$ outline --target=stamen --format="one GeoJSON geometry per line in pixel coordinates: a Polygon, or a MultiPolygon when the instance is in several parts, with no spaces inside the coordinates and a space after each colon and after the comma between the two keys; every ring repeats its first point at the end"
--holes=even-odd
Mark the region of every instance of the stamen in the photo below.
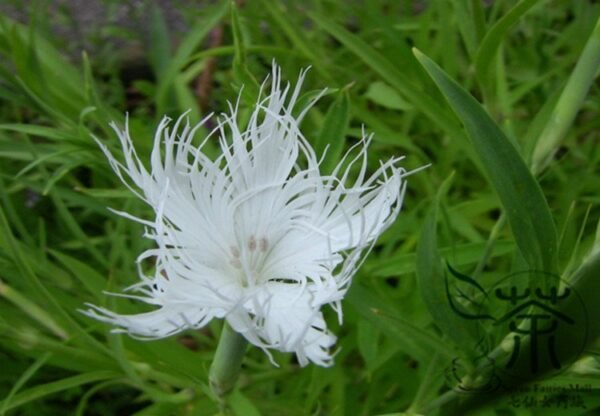
{"type": "Polygon", "coordinates": [[[261,252],[266,252],[268,248],[268,241],[265,237],[261,237],[259,241],[259,248],[261,252]]]}
{"type": "Polygon", "coordinates": [[[250,251],[255,251],[257,247],[257,243],[255,237],[253,236],[251,236],[248,243],[248,247],[250,251]]]}
{"type": "Polygon", "coordinates": [[[240,257],[240,251],[238,247],[236,246],[231,246],[230,249],[232,256],[237,259],[238,258],[240,257]]]}

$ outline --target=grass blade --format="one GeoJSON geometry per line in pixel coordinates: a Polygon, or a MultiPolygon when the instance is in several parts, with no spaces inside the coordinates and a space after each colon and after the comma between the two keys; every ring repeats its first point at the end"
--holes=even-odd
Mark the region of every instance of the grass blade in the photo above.
{"type": "MultiPolygon", "coordinates": [[[[36,386],[22,392],[14,396],[11,401],[7,404],[5,410],[8,411],[28,403],[39,399],[45,396],[53,394],[85,384],[111,379],[118,377],[120,374],[112,371],[96,371],[70,377],[57,381],[36,386]]],[[[4,407],[4,399],[0,404],[4,407]]]]}
{"type": "Polygon", "coordinates": [[[4,416],[9,405],[11,401],[14,396],[27,381],[44,365],[48,359],[53,354],[49,353],[45,353],[32,364],[21,376],[14,384],[9,393],[3,401],[2,407],[0,409],[0,416],[4,416]]]}
{"type": "Polygon", "coordinates": [[[344,89],[338,95],[327,111],[320,131],[315,143],[315,152],[320,156],[326,152],[325,156],[321,165],[322,172],[326,174],[331,173],[339,161],[345,145],[345,136],[350,120],[350,106],[348,92],[344,89]]]}
{"type": "Polygon", "coordinates": [[[446,358],[454,358],[456,354],[453,349],[443,342],[441,338],[430,332],[416,326],[412,323],[405,320],[390,311],[390,307],[383,304],[386,302],[360,284],[354,283],[346,297],[347,301],[367,320],[381,331],[381,332],[397,342],[401,349],[419,360],[428,358],[433,351],[437,351],[442,356],[446,358]]]}
{"type": "Polygon", "coordinates": [[[437,247],[437,224],[439,207],[453,179],[453,174],[443,182],[439,189],[432,207],[422,228],[421,235],[417,248],[417,274],[420,291],[424,302],[436,325],[458,346],[465,351],[470,351],[477,345],[483,334],[477,320],[467,320],[457,314],[449,301],[448,284],[449,278],[442,265],[442,259],[437,247]]]}
{"type": "Polygon", "coordinates": [[[314,13],[309,13],[309,16],[320,26],[334,37],[359,58],[375,72],[398,91],[402,96],[406,98],[436,124],[448,134],[453,137],[459,137],[463,135],[452,116],[437,104],[433,99],[422,93],[418,88],[414,86],[414,81],[410,79],[406,76],[388,60],[359,37],[351,33],[342,27],[325,18],[314,13]]]}
{"type": "Polygon", "coordinates": [[[3,297],[15,305],[31,318],[36,321],[60,339],[65,340],[69,337],[64,329],[53,320],[46,310],[45,310],[31,301],[25,296],[9,286],[0,281],[0,296],[3,297]]]}
{"type": "Polygon", "coordinates": [[[203,18],[198,20],[190,29],[180,45],[174,56],[166,67],[162,69],[163,74],[159,81],[157,89],[156,98],[159,114],[164,114],[166,109],[169,91],[174,87],[174,83],[179,72],[188,62],[190,57],[200,43],[213,27],[219,23],[225,15],[229,7],[229,2],[222,0],[203,18]]]}
{"type": "Polygon", "coordinates": [[[478,76],[483,85],[491,85],[490,70],[492,62],[506,34],[518,21],[523,15],[541,0],[522,0],[512,8],[494,24],[484,37],[475,55],[475,68],[478,76]]]}
{"type": "Polygon", "coordinates": [[[600,18],[599,18],[591,35],[554,109],[549,120],[539,138],[533,154],[532,169],[536,174],[546,165],[548,156],[552,154],[571,126],[600,68],[600,18]]]}

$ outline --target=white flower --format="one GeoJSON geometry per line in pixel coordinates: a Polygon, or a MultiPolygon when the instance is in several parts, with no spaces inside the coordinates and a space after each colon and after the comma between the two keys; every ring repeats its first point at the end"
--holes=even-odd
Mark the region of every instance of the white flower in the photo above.
{"type": "Polygon", "coordinates": [[[141,281],[128,289],[136,291],[142,295],[122,295],[157,306],[156,310],[135,315],[121,315],[94,305],[84,313],[96,319],[114,324],[120,332],[143,338],[163,338],[190,328],[201,328],[214,318],[223,318],[250,342],[266,351],[270,348],[295,353],[302,367],[310,361],[322,366],[332,365],[331,348],[337,339],[327,328],[320,308],[329,303],[342,318],[340,303],[359,265],[377,237],[394,221],[400,210],[405,187],[404,170],[396,165],[401,158],[393,158],[382,164],[372,176],[367,177],[367,149],[371,136],[365,137],[349,151],[332,175],[321,176],[317,156],[298,128],[307,108],[296,118],[292,114],[305,73],[301,73],[298,83],[291,93],[289,83],[282,89],[280,69],[273,67],[271,94],[264,98],[259,98],[246,128],[242,132],[237,120],[237,107],[230,106],[230,115],[223,114],[218,126],[199,146],[192,144],[198,126],[192,128],[183,114],[171,129],[166,116],[157,128],[148,171],[138,158],[126,126],[123,131],[113,124],[121,143],[125,162],[118,162],[104,145],[100,144],[115,172],[128,187],[154,209],[155,219],[148,221],[119,213],[146,225],[145,237],[155,240],[156,247],[141,254],[137,264],[148,258],[155,258],[154,275],[147,276],[140,270],[141,281]],[[218,140],[222,153],[213,161],[201,151],[208,140],[218,140]],[[352,186],[348,186],[351,171],[355,173],[352,186]]]}

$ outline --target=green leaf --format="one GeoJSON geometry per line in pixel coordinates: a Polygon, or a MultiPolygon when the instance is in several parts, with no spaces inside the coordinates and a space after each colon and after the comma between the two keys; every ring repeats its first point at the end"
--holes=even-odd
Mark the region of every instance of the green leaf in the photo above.
{"type": "Polygon", "coordinates": [[[312,13],[307,13],[315,22],[339,41],[394,88],[420,111],[452,137],[461,137],[462,133],[453,117],[434,100],[426,95],[416,87],[414,81],[408,77],[388,60],[359,37],[355,35],[323,16],[312,13]]]}
{"type": "Polygon", "coordinates": [[[367,320],[359,320],[357,327],[357,334],[356,332],[358,349],[366,364],[368,369],[371,371],[373,370],[373,365],[376,361],[378,357],[379,347],[379,338],[380,331],[372,325],[367,320]]]}
{"type": "MultiPolygon", "coordinates": [[[[18,407],[46,396],[76,387],[81,385],[110,379],[119,377],[119,373],[112,371],[96,371],[65,378],[61,380],[39,385],[26,390],[14,396],[6,407],[7,411],[18,407]]],[[[0,404],[4,407],[4,400],[0,404]]]]}
{"type": "Polygon", "coordinates": [[[285,9],[290,7],[292,3],[288,4],[281,2],[274,2],[266,0],[260,0],[264,9],[269,15],[274,22],[282,31],[287,37],[293,45],[293,49],[299,51],[313,65],[320,75],[327,79],[331,79],[331,73],[324,68],[323,63],[323,59],[318,52],[320,50],[314,47],[304,33],[303,28],[290,20],[291,11],[285,9]]]}
{"type": "MultiPolygon", "coordinates": [[[[469,57],[473,56],[481,39],[480,34],[483,29],[484,21],[480,21],[481,17],[480,12],[481,5],[475,10],[472,8],[474,1],[460,0],[452,0],[452,10],[457,22],[459,22],[457,25],[462,37],[468,53],[469,57]]],[[[475,3],[480,3],[480,1],[476,1],[475,3]]]]}
{"type": "Polygon", "coordinates": [[[254,105],[259,94],[260,86],[256,79],[249,70],[247,66],[247,62],[246,47],[238,11],[236,5],[233,1],[231,4],[231,15],[232,29],[234,41],[234,50],[233,71],[236,82],[243,88],[241,92],[243,99],[250,107],[254,105]]]}
{"type": "Polygon", "coordinates": [[[380,81],[377,81],[370,84],[365,94],[365,98],[366,98],[377,104],[389,109],[406,111],[414,108],[400,96],[395,90],[385,83],[380,81]]]}
{"type": "Polygon", "coordinates": [[[490,68],[493,60],[499,48],[507,33],[527,11],[541,0],[521,0],[494,24],[490,30],[486,34],[477,50],[475,58],[475,68],[478,76],[484,85],[488,85],[491,83],[490,74],[490,68]]]}
{"type": "Polygon", "coordinates": [[[235,416],[261,416],[260,412],[252,402],[238,389],[235,389],[230,395],[227,400],[227,402],[230,406],[232,411],[235,416]]]}
{"type": "Polygon", "coordinates": [[[532,169],[535,173],[541,171],[556,148],[564,137],[571,126],[600,68],[600,19],[599,17],[593,31],[585,46],[583,51],[557,103],[553,110],[549,121],[546,125],[538,140],[533,154],[532,169]]]}
{"type": "Polygon", "coordinates": [[[0,415],[4,416],[7,409],[11,401],[13,396],[20,390],[22,386],[26,384],[29,379],[35,375],[40,368],[44,366],[52,354],[47,352],[36,360],[21,376],[14,384],[11,389],[9,393],[4,400],[2,405],[0,408],[0,415]]]}
{"type": "Polygon", "coordinates": [[[229,2],[226,0],[222,0],[211,8],[204,17],[197,20],[187,33],[169,64],[164,70],[163,74],[159,80],[156,100],[159,114],[165,113],[169,91],[173,91],[173,85],[181,69],[189,63],[190,57],[211,29],[219,23],[225,15],[229,7],[229,2]]]}
{"type": "MultiPolygon", "coordinates": [[[[378,259],[372,263],[368,262],[364,265],[365,273],[373,276],[384,277],[394,276],[412,273],[416,270],[416,253],[399,253],[388,258],[382,259],[378,259]]],[[[442,257],[451,259],[452,263],[455,267],[476,263],[480,260],[486,248],[486,242],[478,242],[474,243],[458,244],[454,246],[445,247],[438,249],[442,257]]],[[[514,242],[506,240],[501,240],[494,243],[494,250],[490,257],[500,256],[514,251],[515,246],[514,242]]]]}
{"type": "Polygon", "coordinates": [[[36,321],[60,339],[66,340],[68,337],[67,332],[58,324],[54,321],[47,311],[10,286],[7,285],[0,281],[0,297],[3,297],[15,305],[31,318],[36,321]]]}
{"type": "Polygon", "coordinates": [[[539,185],[533,177],[519,153],[500,129],[478,102],[445,73],[442,69],[429,58],[415,48],[414,54],[442,92],[463,123],[473,146],[477,153],[486,171],[491,184],[498,195],[505,210],[517,245],[524,259],[533,270],[552,272],[557,270],[557,238],[555,226],[547,203],[539,185]]]}
{"type": "Polygon", "coordinates": [[[153,2],[151,5],[150,32],[150,42],[147,48],[149,60],[158,79],[163,76],[169,64],[170,56],[170,47],[171,41],[168,29],[163,12],[157,4],[153,2]]]}
{"type": "Polygon", "coordinates": [[[64,54],[45,38],[37,34],[34,25],[28,27],[12,21],[4,15],[0,15],[0,50],[14,66],[16,81],[22,89],[46,111],[59,119],[68,120],[74,120],[85,105],[83,82],[80,72],[64,58],[64,54]]]}
{"type": "MultiPolygon", "coordinates": [[[[594,251],[570,277],[567,288],[572,294],[553,307],[556,316],[566,316],[574,321],[570,324],[560,323],[552,334],[556,341],[553,347],[554,355],[560,358],[560,364],[563,369],[577,359],[595,343],[600,337],[600,322],[597,318],[600,314],[600,303],[597,298],[600,291],[600,251],[594,251]]],[[[517,373],[521,383],[529,382],[557,372],[557,368],[548,360],[538,360],[534,357],[538,365],[537,372],[533,373],[529,371],[531,357],[527,354],[520,354],[514,366],[515,371],[524,369],[523,373],[517,373]]],[[[528,351],[533,340],[531,336],[527,336],[521,344],[522,351],[528,351]]]]}
{"type": "Polygon", "coordinates": [[[68,269],[75,278],[79,280],[84,288],[87,289],[90,294],[97,298],[101,298],[103,290],[105,290],[107,285],[107,280],[94,269],[86,264],[74,258],[55,250],[50,250],[50,253],[68,269]]]}
{"type": "Polygon", "coordinates": [[[107,350],[105,346],[87,333],[67,312],[61,304],[50,292],[35,273],[29,259],[26,258],[18,242],[13,235],[10,227],[2,209],[0,208],[0,248],[4,249],[12,258],[19,271],[28,284],[31,289],[47,302],[47,307],[48,313],[53,313],[55,318],[60,317],[60,320],[56,320],[58,324],[62,323],[65,328],[67,328],[67,332],[71,331],[71,335],[75,334],[85,340],[91,346],[103,351],[107,350]]]}
{"type": "Polygon", "coordinates": [[[72,140],[77,137],[66,132],[65,129],[60,130],[56,128],[27,124],[8,123],[4,124],[0,124],[0,130],[5,130],[13,132],[17,132],[29,135],[47,138],[47,139],[60,141],[65,140],[72,140]]]}
{"type": "Polygon", "coordinates": [[[477,345],[483,335],[480,327],[476,321],[465,319],[455,311],[451,297],[448,292],[448,278],[445,273],[437,246],[437,224],[439,208],[442,199],[445,195],[453,179],[453,174],[443,182],[439,189],[433,204],[421,230],[421,234],[417,248],[417,277],[422,298],[436,325],[458,346],[467,351],[473,350],[477,345]]]}
{"type": "Polygon", "coordinates": [[[442,356],[448,358],[454,358],[456,355],[455,351],[445,343],[442,339],[430,332],[418,327],[397,315],[390,306],[386,306],[387,302],[361,285],[355,282],[346,296],[346,300],[367,320],[369,321],[383,333],[391,338],[398,343],[399,348],[420,361],[426,362],[430,359],[431,353],[437,351],[442,356]]]}
{"type": "Polygon", "coordinates": [[[319,158],[325,153],[321,166],[321,171],[326,174],[331,173],[341,158],[345,143],[346,132],[348,128],[350,119],[350,105],[347,89],[343,89],[338,95],[328,109],[318,136],[315,143],[315,151],[319,158]]]}

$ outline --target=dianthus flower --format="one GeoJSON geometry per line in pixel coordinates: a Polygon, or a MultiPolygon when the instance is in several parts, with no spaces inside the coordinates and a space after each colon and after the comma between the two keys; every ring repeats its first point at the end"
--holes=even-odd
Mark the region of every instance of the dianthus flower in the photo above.
{"type": "Polygon", "coordinates": [[[122,214],[145,225],[145,236],[155,241],[155,247],[141,254],[137,263],[154,258],[153,273],[149,276],[140,269],[140,282],[127,289],[139,293],[123,295],[154,305],[157,309],[146,313],[125,316],[92,304],[85,314],[116,326],[115,331],[150,339],[166,337],[191,328],[201,328],[214,318],[225,319],[232,329],[266,352],[270,349],[295,353],[301,366],[311,362],[323,366],[332,365],[332,351],[336,338],[328,329],[321,310],[324,305],[332,305],[341,322],[342,312],[340,304],[357,269],[379,235],[394,221],[400,210],[405,187],[404,170],[398,166],[399,157],[380,164],[372,175],[367,175],[367,149],[372,136],[365,136],[350,149],[331,174],[321,175],[318,157],[300,131],[299,124],[312,103],[295,117],[292,112],[298,99],[305,72],[301,73],[295,88],[282,84],[280,70],[274,65],[269,95],[258,99],[246,127],[238,125],[238,106],[230,106],[230,114],[222,114],[217,127],[198,146],[192,143],[201,124],[190,126],[186,115],[180,116],[171,129],[169,118],[164,117],[156,131],[148,170],[140,160],[129,135],[127,122],[123,131],[112,124],[120,140],[123,154],[121,162],[101,143],[102,149],[119,178],[154,210],[154,219],[146,220],[122,214]],[[202,151],[209,140],[218,140],[221,153],[211,159],[202,151]]]}

